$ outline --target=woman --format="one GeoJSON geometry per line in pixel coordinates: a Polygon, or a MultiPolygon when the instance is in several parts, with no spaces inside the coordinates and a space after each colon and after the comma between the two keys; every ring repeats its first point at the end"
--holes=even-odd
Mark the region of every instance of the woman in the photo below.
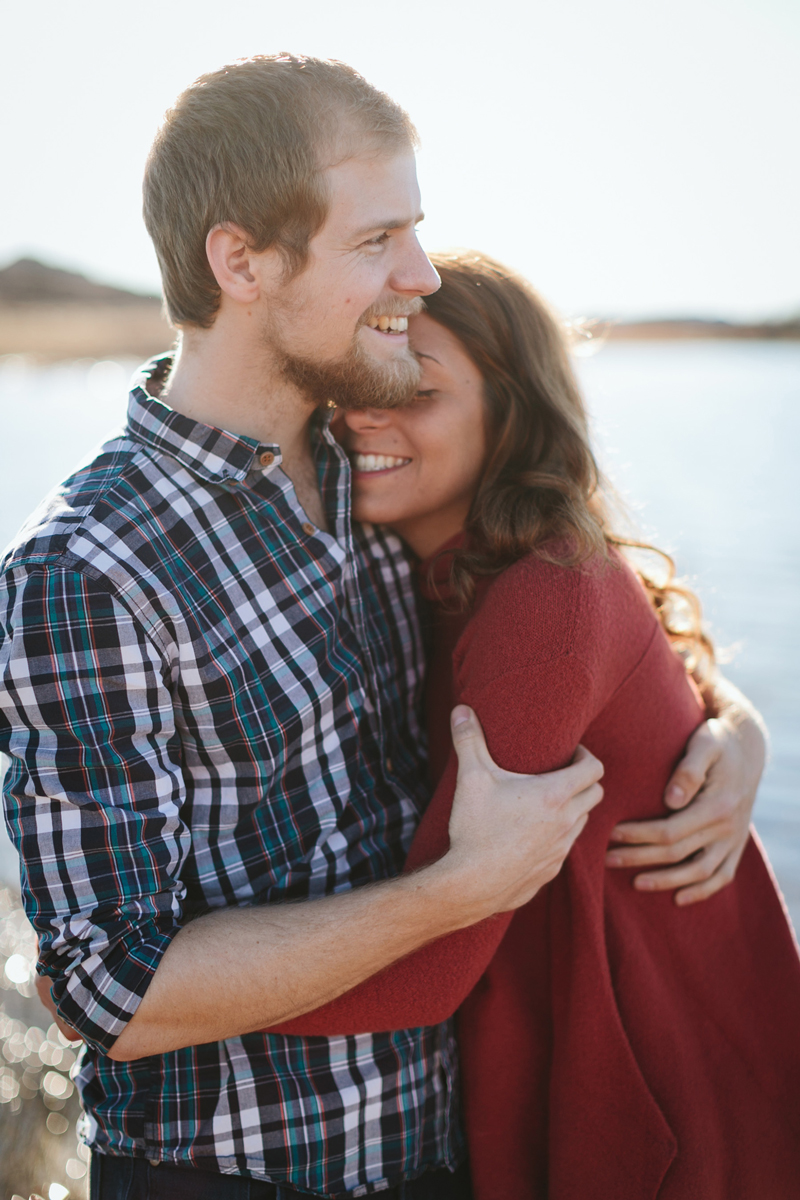
{"type": "Polygon", "coordinates": [[[688,737],[706,715],[697,685],[709,677],[713,654],[699,627],[696,603],[686,591],[633,572],[611,528],[588,439],[585,413],[556,324],[526,284],[486,257],[463,255],[435,259],[444,284],[413,324],[412,342],[424,366],[419,398],[409,409],[347,414],[357,517],[391,525],[420,557],[422,583],[435,603],[435,643],[428,694],[432,768],[439,785],[411,850],[410,867],[444,852],[456,771],[446,718],[454,702],[469,703],[479,715],[492,756],[506,769],[540,773],[566,764],[580,740],[605,763],[605,793],[560,874],[523,909],[429,946],[325,1008],[281,1028],[298,1033],[356,1032],[440,1021],[466,994],[459,1020],[469,1151],[477,1200],[590,1200],[786,1198],[797,1196],[800,1177],[800,960],[766,865],[755,842],[748,843],[735,882],[701,905],[680,909],[668,894],[642,895],[630,887],[630,874],[605,870],[606,847],[618,821],[658,816],[666,783],[688,737]]]}

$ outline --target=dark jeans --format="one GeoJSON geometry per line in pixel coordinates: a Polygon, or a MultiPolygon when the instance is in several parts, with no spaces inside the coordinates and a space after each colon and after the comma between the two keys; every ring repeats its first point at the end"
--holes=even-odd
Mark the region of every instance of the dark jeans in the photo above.
{"type": "MultiPolygon", "coordinates": [[[[239,1176],[224,1176],[217,1173],[162,1164],[152,1165],[145,1159],[123,1158],[92,1154],[90,1177],[90,1200],[299,1200],[304,1194],[284,1187],[239,1176]]],[[[378,1193],[375,1200],[471,1200],[472,1195],[468,1169],[464,1164],[454,1174],[445,1169],[427,1171],[417,1179],[378,1193]]]]}

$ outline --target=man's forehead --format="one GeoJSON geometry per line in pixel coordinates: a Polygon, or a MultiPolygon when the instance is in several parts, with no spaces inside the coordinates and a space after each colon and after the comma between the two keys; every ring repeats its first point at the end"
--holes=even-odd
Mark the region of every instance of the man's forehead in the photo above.
{"type": "Polygon", "coordinates": [[[423,218],[414,155],[408,154],[388,156],[356,156],[327,169],[330,192],[329,222],[347,230],[350,236],[366,235],[379,227],[386,230],[401,228],[416,223],[423,218]]]}

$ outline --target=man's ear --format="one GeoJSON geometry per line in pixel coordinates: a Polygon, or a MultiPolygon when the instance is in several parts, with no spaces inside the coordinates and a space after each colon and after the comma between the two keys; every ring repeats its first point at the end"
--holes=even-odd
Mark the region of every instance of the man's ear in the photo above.
{"type": "Polygon", "coordinates": [[[209,264],[221,291],[239,304],[251,304],[257,301],[265,287],[270,287],[271,276],[280,272],[279,252],[275,249],[260,253],[255,252],[249,244],[245,231],[233,223],[226,222],[214,226],[209,232],[206,239],[206,251],[209,264]]]}

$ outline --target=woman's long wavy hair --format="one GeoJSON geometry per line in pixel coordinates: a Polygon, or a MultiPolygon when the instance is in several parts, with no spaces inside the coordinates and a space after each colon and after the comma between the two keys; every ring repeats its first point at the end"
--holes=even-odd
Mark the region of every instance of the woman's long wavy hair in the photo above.
{"type": "Polygon", "coordinates": [[[591,447],[586,409],[572,368],[565,332],[544,301],[522,277],[483,254],[469,251],[431,256],[443,282],[440,290],[426,299],[427,313],[459,339],[484,377],[489,455],[468,517],[468,546],[451,553],[450,582],[457,601],[463,608],[471,601],[476,577],[496,574],[529,552],[547,561],[574,568],[597,554],[608,557],[610,545],[628,552],[665,630],[697,679],[709,678],[714,662],[714,648],[702,628],[700,604],[693,592],[675,579],[674,563],[667,554],[612,529],[612,515],[619,506],[599,469],[591,447]]]}

